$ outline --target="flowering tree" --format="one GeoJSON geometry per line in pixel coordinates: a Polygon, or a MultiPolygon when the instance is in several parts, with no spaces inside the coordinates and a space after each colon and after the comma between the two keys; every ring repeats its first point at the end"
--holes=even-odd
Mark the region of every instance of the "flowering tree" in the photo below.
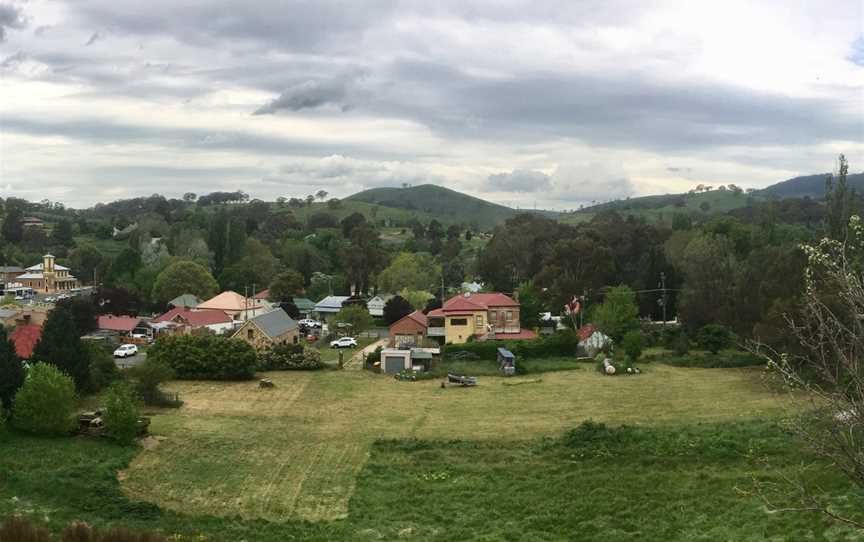
{"type": "MultiPolygon", "coordinates": [[[[791,425],[792,429],[802,437],[816,455],[824,459],[860,488],[864,489],[864,267],[864,226],[858,216],[852,216],[848,223],[848,230],[844,241],[825,237],[817,244],[801,246],[807,258],[804,304],[798,318],[789,318],[790,327],[801,349],[795,353],[768,353],[769,367],[777,372],[792,391],[792,398],[806,403],[791,425]]],[[[786,479],[785,490],[757,484],[757,492],[772,509],[818,512],[859,529],[864,529],[864,521],[837,511],[819,489],[810,486],[802,480],[786,479]],[[794,499],[797,505],[789,507],[775,506],[770,496],[794,499]]]]}

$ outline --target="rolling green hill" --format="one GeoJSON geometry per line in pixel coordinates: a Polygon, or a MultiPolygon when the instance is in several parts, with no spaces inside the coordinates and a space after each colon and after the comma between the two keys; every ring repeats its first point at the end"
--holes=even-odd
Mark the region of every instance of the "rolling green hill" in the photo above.
{"type": "MultiPolygon", "coordinates": [[[[782,198],[797,197],[810,197],[816,199],[820,199],[824,196],[827,173],[796,177],[767,187],[758,193],[782,198]]],[[[847,177],[847,182],[849,186],[854,188],[859,193],[864,192],[864,173],[850,174],[847,177]]]]}
{"type": "Polygon", "coordinates": [[[520,212],[514,209],[493,203],[439,186],[427,184],[405,188],[376,188],[363,191],[349,197],[345,202],[363,202],[389,208],[422,213],[428,216],[433,216],[443,223],[463,223],[474,226],[479,229],[489,229],[520,212]]]}
{"type": "Polygon", "coordinates": [[[646,196],[610,202],[590,207],[561,217],[561,222],[576,223],[587,221],[597,214],[606,211],[614,211],[624,214],[642,217],[651,222],[670,221],[675,213],[682,213],[707,216],[718,213],[723,213],[749,205],[756,201],[764,199],[763,195],[736,193],[727,190],[721,191],[716,190],[708,192],[689,194],[671,194],[646,196]]]}

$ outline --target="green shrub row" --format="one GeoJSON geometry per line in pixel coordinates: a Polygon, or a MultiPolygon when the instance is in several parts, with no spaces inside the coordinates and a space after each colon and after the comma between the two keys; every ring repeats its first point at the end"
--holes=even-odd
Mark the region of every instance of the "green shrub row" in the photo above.
{"type": "Polygon", "coordinates": [[[644,362],[658,362],[680,367],[719,368],[734,368],[758,366],[765,365],[765,359],[748,352],[725,350],[716,354],[706,353],[692,353],[681,355],[671,352],[654,353],[642,357],[644,362]]]}
{"type": "Polygon", "coordinates": [[[258,370],[264,371],[285,370],[316,370],[324,368],[325,366],[321,359],[320,351],[314,348],[303,346],[305,345],[281,344],[272,347],[260,353],[258,359],[258,370]]]}
{"type": "Polygon", "coordinates": [[[499,340],[477,341],[460,344],[449,344],[444,346],[442,353],[444,357],[448,358],[455,354],[468,353],[475,355],[480,359],[497,359],[497,348],[505,348],[509,350],[518,358],[528,359],[555,356],[575,356],[579,340],[578,335],[572,331],[566,331],[533,340],[513,340],[507,341],[499,340]]]}
{"type": "Polygon", "coordinates": [[[171,368],[178,379],[227,380],[241,380],[254,378],[258,357],[254,348],[246,342],[215,335],[206,334],[204,335],[183,335],[160,338],[148,351],[148,358],[165,364],[171,368]]]}

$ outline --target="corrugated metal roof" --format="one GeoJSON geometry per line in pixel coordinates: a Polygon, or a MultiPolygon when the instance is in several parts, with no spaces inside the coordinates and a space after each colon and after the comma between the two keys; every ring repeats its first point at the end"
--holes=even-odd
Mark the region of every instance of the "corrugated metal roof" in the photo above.
{"type": "Polygon", "coordinates": [[[292,319],[283,309],[280,308],[256,317],[250,320],[270,338],[275,338],[289,331],[298,327],[297,322],[292,319]]]}

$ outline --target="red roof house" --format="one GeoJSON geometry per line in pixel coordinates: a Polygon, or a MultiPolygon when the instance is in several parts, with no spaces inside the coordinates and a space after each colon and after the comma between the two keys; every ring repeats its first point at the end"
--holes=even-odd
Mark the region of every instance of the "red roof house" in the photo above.
{"type": "Polygon", "coordinates": [[[35,346],[40,340],[42,331],[42,327],[34,324],[23,324],[15,327],[9,338],[13,343],[15,347],[17,355],[23,359],[30,359],[33,353],[35,346]]]}
{"type": "Polygon", "coordinates": [[[224,311],[216,310],[199,310],[182,307],[177,307],[153,319],[153,323],[170,322],[184,326],[190,329],[195,329],[206,327],[218,333],[224,332],[229,329],[233,329],[233,320],[231,316],[224,311]]]}
{"type": "Polygon", "coordinates": [[[102,315],[98,317],[97,329],[105,331],[113,331],[126,334],[130,333],[141,324],[142,320],[138,317],[126,316],[102,315]]]}
{"type": "Polygon", "coordinates": [[[392,347],[396,347],[409,344],[419,346],[427,333],[428,323],[427,316],[421,311],[417,310],[405,316],[390,326],[389,331],[390,340],[388,344],[392,347]]]}

